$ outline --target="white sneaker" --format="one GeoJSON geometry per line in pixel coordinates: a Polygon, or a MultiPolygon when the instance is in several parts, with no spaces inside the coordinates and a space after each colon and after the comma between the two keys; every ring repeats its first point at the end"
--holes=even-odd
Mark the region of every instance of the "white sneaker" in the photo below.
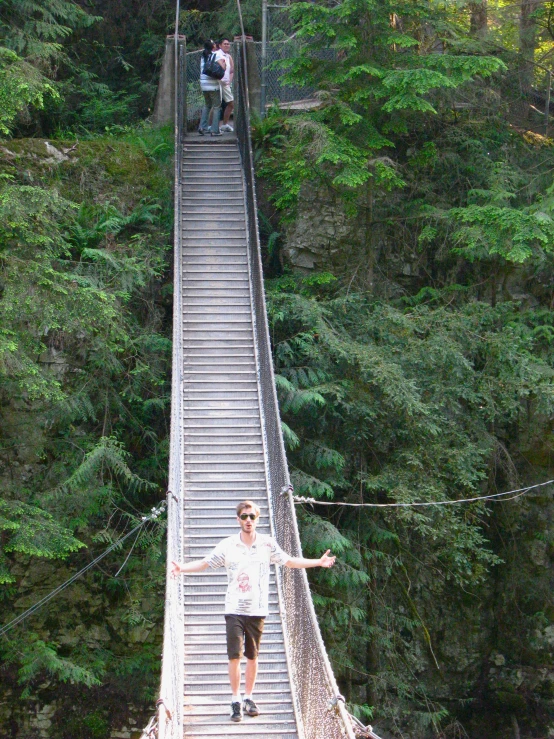
{"type": "Polygon", "coordinates": [[[223,132],[232,132],[234,131],[233,126],[232,126],[229,124],[225,124],[221,126],[220,129],[223,132]]]}

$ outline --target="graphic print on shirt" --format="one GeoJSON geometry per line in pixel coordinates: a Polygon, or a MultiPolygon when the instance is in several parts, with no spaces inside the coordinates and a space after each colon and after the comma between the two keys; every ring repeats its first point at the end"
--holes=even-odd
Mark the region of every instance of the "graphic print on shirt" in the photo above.
{"type": "Polygon", "coordinates": [[[270,564],[285,564],[289,557],[271,537],[258,533],[255,542],[249,547],[242,543],[239,533],[221,541],[208,556],[205,560],[211,568],[225,567],[227,571],[228,585],[225,601],[225,614],[249,615],[263,617],[268,616],[268,604],[270,569],[270,564]]]}
{"type": "Polygon", "coordinates": [[[249,576],[247,573],[243,572],[238,576],[237,581],[238,588],[241,593],[251,592],[252,588],[249,576]]]}
{"type": "Polygon", "coordinates": [[[222,567],[224,567],[226,563],[225,556],[214,552],[214,553],[210,560],[210,567],[216,569],[222,567]]]}

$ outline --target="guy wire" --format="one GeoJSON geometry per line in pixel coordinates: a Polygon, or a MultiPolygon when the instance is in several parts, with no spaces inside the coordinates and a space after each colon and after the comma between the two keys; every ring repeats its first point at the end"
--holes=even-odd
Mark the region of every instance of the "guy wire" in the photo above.
{"type": "Polygon", "coordinates": [[[485,500],[489,500],[493,502],[501,502],[521,497],[531,490],[552,484],[554,480],[550,480],[542,483],[539,483],[515,490],[471,498],[440,501],[435,501],[400,503],[353,503],[341,501],[325,501],[317,499],[294,495],[292,486],[286,486],[281,490],[282,494],[287,494],[290,489],[294,503],[303,504],[301,503],[329,506],[365,507],[376,508],[413,507],[452,505],[464,503],[472,503],[485,500]]]}
{"type": "MultiPolygon", "coordinates": [[[[163,501],[158,508],[153,508],[150,515],[142,517],[142,521],[130,531],[108,547],[104,552],[62,584],[56,588],[28,609],[22,613],[0,629],[0,636],[4,636],[7,632],[23,621],[26,618],[37,611],[45,604],[61,592],[99,562],[108,554],[124,542],[124,541],[135,533],[140,531],[144,525],[151,521],[156,519],[165,509],[165,501],[163,501]]],[[[119,568],[117,575],[122,570],[129,556],[136,543],[136,539],[122,567],[119,568]]]]}

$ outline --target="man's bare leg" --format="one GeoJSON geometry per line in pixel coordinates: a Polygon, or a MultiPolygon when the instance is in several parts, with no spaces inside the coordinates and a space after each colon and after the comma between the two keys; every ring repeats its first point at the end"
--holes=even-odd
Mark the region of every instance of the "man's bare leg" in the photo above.
{"type": "Polygon", "coordinates": [[[241,676],[240,663],[240,659],[233,659],[229,660],[228,669],[229,679],[233,696],[236,696],[240,694],[240,686],[241,676]]]}
{"type": "Polygon", "coordinates": [[[258,657],[252,660],[247,658],[246,662],[245,681],[245,696],[252,696],[254,688],[257,675],[258,667],[258,657]]]}
{"type": "Polygon", "coordinates": [[[234,102],[232,101],[226,105],[223,117],[223,124],[225,125],[229,123],[229,120],[234,107],[234,102]]]}

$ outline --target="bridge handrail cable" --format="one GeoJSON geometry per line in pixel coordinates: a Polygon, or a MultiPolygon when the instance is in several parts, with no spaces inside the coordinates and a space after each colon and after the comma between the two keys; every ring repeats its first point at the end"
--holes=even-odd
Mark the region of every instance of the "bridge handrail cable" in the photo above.
{"type": "Polygon", "coordinates": [[[181,176],[183,140],[186,123],[186,96],[184,87],[186,76],[186,41],[179,33],[180,0],[176,1],[176,10],[174,55],[174,98],[175,146],[174,169],[174,277],[172,383],[168,495],[166,590],[161,685],[158,706],[158,739],[184,739],[184,603],[182,578],[172,579],[169,574],[171,561],[183,561],[184,434],[182,385],[183,375],[182,245],[181,222],[181,176]]]}

